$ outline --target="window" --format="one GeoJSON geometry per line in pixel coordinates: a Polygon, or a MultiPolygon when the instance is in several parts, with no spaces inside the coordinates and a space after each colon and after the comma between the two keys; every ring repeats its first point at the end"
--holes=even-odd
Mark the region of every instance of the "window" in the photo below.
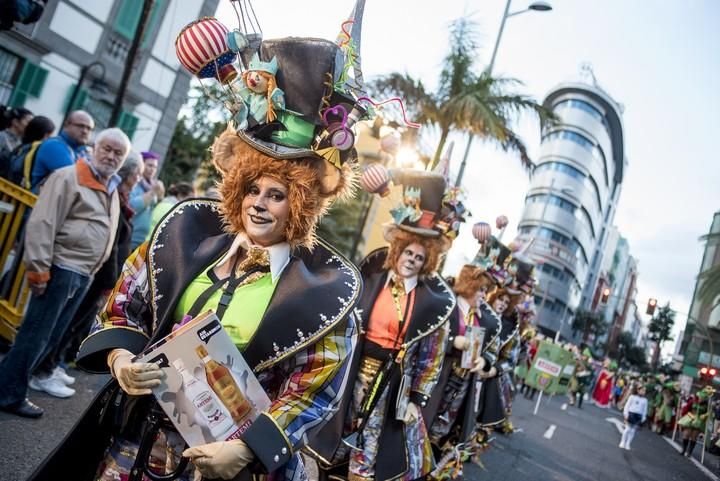
{"type": "Polygon", "coordinates": [[[579,145],[584,149],[591,153],[594,158],[601,162],[604,170],[606,185],[609,185],[608,174],[606,160],[604,153],[600,146],[595,144],[592,140],[581,134],[573,131],[565,130],[556,130],[543,136],[542,142],[557,140],[569,140],[579,145]]]}
{"type": "Polygon", "coordinates": [[[568,164],[562,162],[556,161],[549,161],[541,164],[537,166],[534,170],[535,173],[538,173],[552,170],[564,173],[576,179],[581,180],[585,179],[585,174],[578,169],[568,164]]]}
{"type": "Polygon", "coordinates": [[[24,105],[28,97],[39,97],[42,92],[49,71],[26,60],[25,60],[21,69],[14,89],[8,101],[8,105],[16,107],[24,105]]]}
{"type": "Polygon", "coordinates": [[[541,238],[549,239],[562,245],[575,254],[578,259],[583,261],[587,266],[588,260],[584,249],[577,239],[573,238],[572,239],[550,228],[542,227],[538,230],[534,227],[524,226],[518,229],[519,234],[530,235],[536,235],[541,238]]]}
{"type": "MultiPolygon", "coordinates": [[[[144,0],[123,0],[116,14],[114,26],[114,30],[119,33],[128,40],[133,40],[141,16],[144,0]]],[[[153,36],[158,26],[161,14],[165,11],[167,0],[156,0],[150,14],[147,27],[143,37],[143,48],[147,47],[150,40],[153,36]]]]}
{"type": "Polygon", "coordinates": [[[0,105],[4,105],[8,104],[13,91],[19,68],[21,62],[21,58],[4,49],[0,49],[0,105]]]}
{"type": "Polygon", "coordinates": [[[558,110],[568,108],[573,108],[581,110],[589,114],[597,120],[601,122],[610,136],[610,127],[606,117],[603,113],[590,103],[579,99],[567,99],[569,100],[564,100],[558,103],[554,106],[554,110],[558,110]]]}
{"type": "MultiPolygon", "coordinates": [[[[111,103],[91,96],[87,89],[80,88],[72,104],[69,109],[69,111],[80,109],[86,110],[94,119],[98,131],[108,127],[109,125],[113,107],[111,103]]],[[[135,132],[140,119],[129,112],[123,110],[120,114],[117,125],[117,127],[123,130],[132,141],[135,132]]],[[[71,99],[74,87],[69,90],[66,106],[71,99]]]]}
{"type": "Polygon", "coordinates": [[[557,206],[573,214],[574,214],[577,208],[574,204],[560,197],[550,194],[548,197],[548,194],[535,194],[527,197],[526,201],[530,203],[547,203],[557,206]]]}

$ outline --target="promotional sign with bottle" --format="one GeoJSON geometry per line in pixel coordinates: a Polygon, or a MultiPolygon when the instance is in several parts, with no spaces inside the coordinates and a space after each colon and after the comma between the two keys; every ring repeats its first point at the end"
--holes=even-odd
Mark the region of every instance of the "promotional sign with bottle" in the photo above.
{"type": "Polygon", "coordinates": [[[238,438],[252,423],[261,412],[270,408],[270,401],[260,384],[214,313],[209,310],[151,346],[138,356],[135,362],[155,362],[166,372],[162,383],[152,390],[158,402],[190,447],[211,442],[238,438]]]}

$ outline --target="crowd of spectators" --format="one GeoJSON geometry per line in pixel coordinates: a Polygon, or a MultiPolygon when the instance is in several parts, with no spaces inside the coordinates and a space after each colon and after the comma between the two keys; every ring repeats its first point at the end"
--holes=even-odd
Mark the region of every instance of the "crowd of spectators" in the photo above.
{"type": "Polygon", "coordinates": [[[29,215],[25,217],[14,247],[14,255],[0,268],[4,276],[23,264],[27,283],[32,293],[13,345],[0,362],[0,410],[27,417],[40,417],[44,410],[28,400],[28,388],[62,398],[73,397],[75,379],[67,373],[66,367],[73,362],[80,343],[86,337],[107,294],[114,285],[129,254],[150,236],[155,225],[177,202],[196,195],[192,184],[180,182],[167,189],[157,177],[162,158],[156,152],[134,152],[130,139],[119,128],[110,128],[95,132],[95,121],[89,113],[79,110],[70,113],[63,122],[60,131],[54,137],[55,125],[48,117],[35,116],[28,109],[0,107],[0,177],[36,194],[37,200],[29,215]]]}

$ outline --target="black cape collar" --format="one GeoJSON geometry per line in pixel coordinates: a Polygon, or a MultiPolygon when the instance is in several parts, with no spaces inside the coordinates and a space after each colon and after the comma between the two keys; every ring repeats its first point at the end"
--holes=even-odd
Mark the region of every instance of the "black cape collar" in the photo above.
{"type": "Polygon", "coordinates": [[[484,345],[488,346],[495,342],[499,335],[502,329],[502,320],[485,300],[480,300],[479,305],[479,310],[481,319],[480,323],[486,330],[484,345]]]}
{"type": "MultiPolygon", "coordinates": [[[[456,299],[450,288],[436,272],[428,276],[421,277],[415,289],[415,299],[413,309],[404,344],[408,346],[433,332],[444,324],[452,313],[456,306],[456,299]]],[[[364,284],[363,294],[359,306],[361,310],[362,325],[363,331],[366,331],[372,309],[380,292],[385,286],[389,272],[382,267],[388,252],[388,247],[383,247],[372,252],[360,263],[360,269],[364,284]]]]}
{"type": "MultiPolygon", "coordinates": [[[[267,309],[256,332],[243,352],[244,358],[255,371],[261,371],[313,343],[347,318],[359,298],[362,284],[358,270],[324,241],[320,240],[312,252],[306,248],[293,248],[289,262],[281,274],[267,309]]],[[[231,247],[233,236],[225,232],[218,201],[206,199],[194,199],[179,203],[159,223],[152,235],[148,249],[148,272],[153,321],[153,335],[151,343],[165,336],[171,330],[175,308],[187,285],[231,247]]]]}

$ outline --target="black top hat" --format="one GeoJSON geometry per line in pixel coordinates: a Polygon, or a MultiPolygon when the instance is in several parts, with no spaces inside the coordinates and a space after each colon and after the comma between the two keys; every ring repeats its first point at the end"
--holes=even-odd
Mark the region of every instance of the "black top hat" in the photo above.
{"type": "Polygon", "coordinates": [[[403,186],[403,202],[390,211],[393,218],[393,225],[402,230],[429,237],[437,237],[444,233],[438,223],[441,218],[446,181],[443,175],[434,172],[412,169],[396,169],[389,171],[394,184],[403,186]]]}

